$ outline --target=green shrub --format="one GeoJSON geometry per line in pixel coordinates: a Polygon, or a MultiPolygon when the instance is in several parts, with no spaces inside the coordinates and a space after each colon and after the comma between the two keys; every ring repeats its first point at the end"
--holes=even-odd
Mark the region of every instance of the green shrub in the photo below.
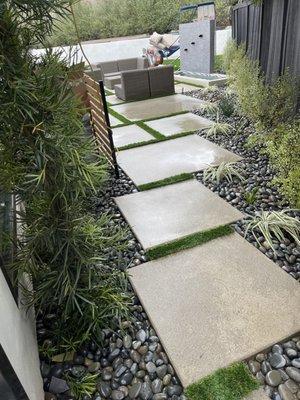
{"type": "Polygon", "coordinates": [[[236,162],[223,162],[218,166],[211,166],[205,169],[203,174],[203,178],[204,182],[208,180],[210,180],[217,183],[218,184],[224,179],[228,182],[232,182],[235,177],[240,180],[244,180],[243,173],[244,175],[244,171],[240,168],[236,162]]]}
{"type": "MultiPolygon", "coordinates": [[[[155,31],[162,33],[168,32],[173,29],[177,29],[179,21],[179,8],[185,2],[181,0],[121,0],[102,0],[90,4],[85,2],[81,2],[74,5],[74,9],[80,37],[82,40],[86,40],[133,35],[148,33],[155,31]]],[[[58,22],[57,26],[49,40],[52,45],[75,44],[77,40],[71,20],[66,19],[58,22]]]]}
{"type": "MultiPolygon", "coordinates": [[[[156,32],[165,33],[178,28],[180,22],[188,22],[194,19],[196,13],[192,12],[186,12],[180,15],[180,7],[187,2],[184,0],[98,0],[94,3],[82,2],[75,3],[74,7],[80,38],[86,40],[142,34],[156,32]]],[[[51,45],[56,45],[75,44],[77,39],[73,25],[71,20],[66,19],[57,21],[56,28],[49,38],[51,45]]],[[[216,11],[217,25],[221,27],[229,26],[230,22],[230,14],[231,6],[236,0],[216,0],[216,11]]]]}
{"type": "Polygon", "coordinates": [[[291,76],[288,70],[272,84],[266,84],[258,62],[248,59],[243,46],[237,47],[234,42],[229,42],[224,57],[231,88],[236,92],[239,106],[243,114],[251,120],[257,126],[257,134],[250,136],[248,143],[263,145],[263,149],[269,156],[271,162],[277,171],[277,177],[275,181],[279,186],[283,194],[296,206],[300,207],[300,169],[299,162],[300,156],[299,143],[300,136],[299,119],[294,120],[296,115],[297,97],[299,93],[299,81],[291,76]]]}
{"type": "Polygon", "coordinates": [[[106,179],[107,171],[106,163],[100,158],[94,143],[84,132],[81,116],[82,111],[69,83],[67,64],[48,51],[37,65],[30,52],[30,45],[38,43],[44,44],[44,39],[53,29],[53,15],[63,14],[70,1],[62,0],[34,0],[24,5],[17,1],[6,2],[3,8],[2,26],[6,29],[0,29],[0,43],[2,51],[0,63],[0,99],[1,103],[0,116],[1,121],[0,144],[0,186],[9,192],[13,192],[26,207],[19,217],[23,231],[18,243],[14,265],[19,275],[28,274],[32,279],[34,291],[24,289],[28,306],[34,304],[42,314],[55,313],[57,317],[53,333],[53,346],[62,342],[76,340],[82,341],[99,333],[99,328],[109,325],[126,315],[130,299],[126,290],[127,279],[124,274],[107,266],[106,259],[107,250],[110,246],[119,249],[123,236],[122,231],[109,229],[109,216],[103,215],[97,220],[90,214],[87,205],[89,197],[98,190],[106,179]]]}
{"type": "Polygon", "coordinates": [[[279,124],[290,120],[294,117],[296,109],[296,102],[299,89],[299,83],[290,75],[288,71],[282,76],[277,79],[273,84],[265,84],[265,78],[262,72],[258,61],[253,61],[246,56],[244,46],[237,47],[231,41],[226,50],[224,59],[227,66],[227,71],[231,88],[237,93],[239,105],[242,111],[252,122],[256,124],[258,129],[270,131],[279,124]]]}
{"type": "Polygon", "coordinates": [[[258,243],[260,243],[256,234],[256,231],[259,231],[263,236],[271,248],[275,251],[274,243],[273,238],[277,238],[276,239],[281,242],[288,236],[294,240],[298,246],[300,243],[300,222],[298,219],[291,216],[287,214],[287,210],[280,211],[262,211],[258,213],[253,216],[249,216],[249,220],[246,224],[245,237],[250,229],[253,234],[258,243]]]}
{"type": "Polygon", "coordinates": [[[287,197],[295,207],[300,208],[300,119],[296,119],[295,121],[289,124],[281,124],[268,136],[267,145],[267,152],[270,158],[271,163],[272,163],[277,171],[277,177],[274,183],[279,184],[280,191],[287,197]]]}
{"type": "Polygon", "coordinates": [[[235,112],[235,102],[232,97],[228,94],[224,94],[220,100],[219,99],[218,105],[224,116],[229,117],[235,112]]]}

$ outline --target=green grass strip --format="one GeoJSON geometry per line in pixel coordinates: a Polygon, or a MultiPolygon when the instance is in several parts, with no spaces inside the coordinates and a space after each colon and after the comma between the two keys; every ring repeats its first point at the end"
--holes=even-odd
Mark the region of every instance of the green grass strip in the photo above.
{"type": "Polygon", "coordinates": [[[127,118],[120,114],[116,111],[110,107],[108,107],[109,114],[110,114],[125,124],[133,124],[133,122],[127,119],[127,118]]]}
{"type": "Polygon", "coordinates": [[[240,400],[249,394],[254,390],[259,388],[259,384],[250,373],[247,367],[244,363],[236,363],[226,368],[220,369],[214,373],[187,387],[185,393],[189,400],[240,400]]]}
{"type": "MultiPolygon", "coordinates": [[[[161,141],[162,140],[153,139],[148,141],[143,141],[130,144],[122,146],[116,149],[119,151],[127,150],[140,147],[151,144],[157,143],[161,141]]],[[[122,126],[124,126],[123,124],[122,126]]]]}
{"type": "Polygon", "coordinates": [[[142,121],[137,121],[136,124],[138,126],[149,133],[150,134],[156,139],[158,140],[162,140],[166,137],[159,132],[155,130],[147,125],[142,121]]]}
{"type": "MultiPolygon", "coordinates": [[[[182,137],[194,134],[198,131],[189,131],[187,132],[183,132],[175,135],[169,136],[164,137],[160,139],[155,139],[147,141],[138,142],[126,145],[121,147],[117,149],[119,151],[126,150],[139,147],[161,142],[179,138],[182,137]]],[[[124,126],[126,125],[122,125],[120,126],[124,126]]]]}
{"type": "Polygon", "coordinates": [[[106,96],[113,95],[113,92],[109,91],[111,90],[105,89],[105,94],[106,96]]]}
{"type": "Polygon", "coordinates": [[[193,179],[194,177],[192,173],[184,173],[177,175],[160,180],[153,182],[152,182],[138,186],[139,191],[144,191],[173,184],[184,181],[189,179],[193,179]]]}
{"type": "MultiPolygon", "coordinates": [[[[177,252],[197,246],[203,244],[219,237],[231,234],[233,230],[229,225],[224,225],[213,229],[192,234],[185,237],[172,242],[155,247],[147,251],[147,255],[150,260],[154,260],[177,252]]],[[[212,397],[208,397],[204,400],[212,399],[216,399],[212,397]]],[[[193,400],[199,399],[194,397],[193,400]]]]}

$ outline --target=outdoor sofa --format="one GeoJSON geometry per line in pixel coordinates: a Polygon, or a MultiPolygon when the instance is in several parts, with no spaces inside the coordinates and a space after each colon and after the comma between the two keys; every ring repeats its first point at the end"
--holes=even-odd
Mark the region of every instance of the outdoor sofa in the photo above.
{"type": "Polygon", "coordinates": [[[121,73],[121,83],[114,86],[116,96],[125,101],[146,99],[152,97],[162,96],[174,94],[175,91],[174,86],[174,71],[173,66],[169,65],[165,66],[162,66],[150,68],[143,70],[125,71],[121,73]]]}
{"type": "Polygon", "coordinates": [[[141,57],[137,57],[133,58],[123,59],[118,60],[103,62],[97,64],[93,66],[93,72],[88,73],[94,79],[98,81],[103,79],[105,86],[109,89],[113,89],[115,84],[121,83],[121,71],[141,70],[145,70],[148,66],[148,62],[147,58],[141,57]]]}

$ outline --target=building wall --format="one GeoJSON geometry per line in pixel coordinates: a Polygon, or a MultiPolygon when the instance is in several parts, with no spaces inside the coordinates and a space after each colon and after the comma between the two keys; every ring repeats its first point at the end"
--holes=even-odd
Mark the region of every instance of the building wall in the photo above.
{"type": "MultiPolygon", "coordinates": [[[[21,304],[18,307],[12,295],[2,271],[0,270],[0,342],[15,372],[27,395],[30,400],[44,400],[44,394],[42,384],[42,379],[40,374],[38,353],[35,330],[34,312],[27,312],[21,304]]],[[[22,302],[22,298],[20,298],[19,303],[22,302]]]]}
{"type": "MultiPolygon", "coordinates": [[[[84,50],[88,58],[92,64],[94,63],[107,61],[117,59],[122,59],[141,56],[143,48],[147,48],[149,45],[149,38],[129,38],[120,40],[106,41],[101,43],[93,41],[91,42],[85,42],[83,45],[84,50]]],[[[223,54],[227,42],[231,37],[231,27],[216,31],[215,45],[216,47],[216,54],[223,54]]],[[[80,49],[74,45],[71,50],[74,52],[76,47],[76,62],[80,62],[82,55],[80,49]]],[[[33,53],[37,56],[45,51],[42,49],[33,50],[33,53]]],[[[70,47],[68,46],[63,47],[65,55],[69,55],[70,47]]],[[[180,56],[180,51],[174,53],[171,58],[176,58],[180,56]]],[[[61,47],[53,48],[62,51],[61,47]]]]}

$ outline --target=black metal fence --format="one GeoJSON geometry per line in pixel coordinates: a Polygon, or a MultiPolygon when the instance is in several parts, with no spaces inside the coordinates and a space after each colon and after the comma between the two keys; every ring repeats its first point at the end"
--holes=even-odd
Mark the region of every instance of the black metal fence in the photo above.
{"type": "Polygon", "coordinates": [[[295,76],[300,77],[300,0],[264,0],[261,6],[254,6],[251,1],[246,1],[238,5],[233,8],[232,22],[233,28],[233,37],[238,44],[245,43],[248,54],[252,59],[258,59],[265,74],[267,82],[272,82],[287,69],[295,76]]]}

